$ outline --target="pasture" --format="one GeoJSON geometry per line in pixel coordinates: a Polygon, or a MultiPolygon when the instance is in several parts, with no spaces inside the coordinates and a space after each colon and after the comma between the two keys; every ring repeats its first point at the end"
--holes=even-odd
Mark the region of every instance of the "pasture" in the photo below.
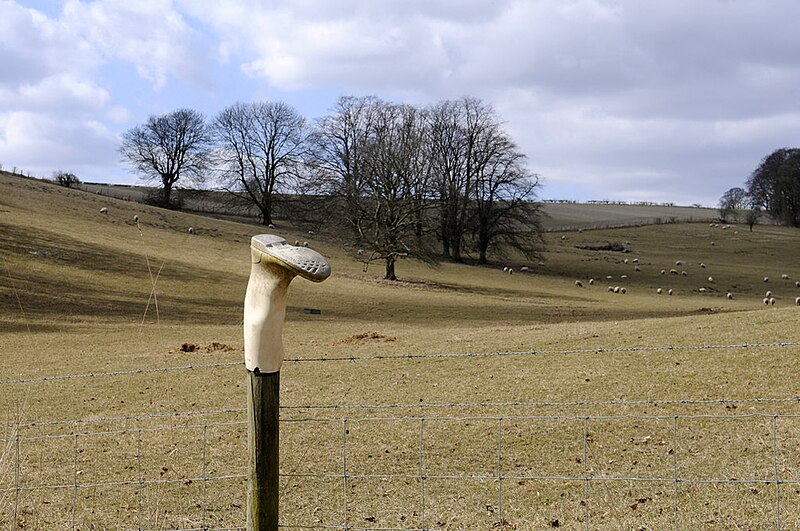
{"type": "MultiPolygon", "coordinates": [[[[706,221],[547,234],[549,249],[541,266],[515,257],[489,267],[443,263],[435,268],[408,260],[398,263],[399,282],[383,282],[380,266],[364,271],[332,234],[309,235],[283,222],[273,231],[291,241],[306,240],[332,262],[333,276],[319,285],[295,279],[290,289],[284,340],[288,359],[282,370],[282,523],[286,528],[415,529],[755,529],[800,527],[800,412],[797,381],[800,241],[799,231],[773,226],[715,228],[706,221]],[[618,241],[628,252],[585,250],[618,241]],[[775,305],[763,305],[765,290],[773,291],[775,305]],[[627,288],[625,295],[607,291],[616,285],[627,288]]],[[[244,525],[246,432],[241,306],[249,272],[249,238],[265,228],[148,207],[0,173],[0,355],[3,361],[0,408],[4,417],[0,471],[0,529],[229,529],[244,525]]]]}

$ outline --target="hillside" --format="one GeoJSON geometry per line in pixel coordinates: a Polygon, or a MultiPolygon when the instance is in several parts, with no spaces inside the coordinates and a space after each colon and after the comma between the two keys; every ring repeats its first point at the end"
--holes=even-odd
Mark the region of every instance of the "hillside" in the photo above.
{"type": "MultiPolygon", "coordinates": [[[[498,498],[489,485],[498,467],[498,422],[509,475],[522,482],[504,480],[505,516],[520,529],[547,528],[554,520],[575,529],[586,516],[588,473],[608,480],[591,485],[591,520],[608,528],[674,528],[674,473],[681,466],[680,527],[703,528],[714,517],[729,527],[764,528],[776,458],[784,478],[800,473],[797,455],[796,346],[800,268],[800,231],[774,226],[722,228],[703,221],[549,234],[545,262],[533,265],[516,256],[489,267],[444,263],[434,267],[408,260],[398,263],[399,282],[385,282],[378,268],[363,269],[331,235],[304,233],[280,222],[274,231],[289,241],[304,240],[331,260],[333,275],[320,285],[295,278],[290,288],[284,338],[287,360],[281,373],[281,473],[288,476],[281,500],[286,521],[304,527],[341,525],[341,476],[352,473],[351,520],[388,529],[417,524],[420,456],[425,449],[426,485],[427,513],[440,529],[488,529],[496,516],[485,509],[498,498]],[[696,478],[761,478],[712,496],[696,478]],[[593,250],[617,242],[626,252],[593,250]],[[765,289],[773,291],[774,305],[763,305],[765,289]],[[343,437],[350,467],[343,472],[343,437]],[[614,286],[626,287],[625,295],[608,292],[614,286]]],[[[22,514],[29,529],[51,529],[73,520],[78,528],[195,528],[202,517],[208,527],[230,528],[242,525],[245,453],[242,305],[250,268],[249,239],[264,227],[169,211],[0,173],[0,350],[5,374],[0,384],[0,409],[7,419],[0,462],[0,523],[22,514]],[[14,490],[15,466],[26,488],[14,490]]],[[[784,524],[800,525],[797,504],[784,504],[784,524]]]]}

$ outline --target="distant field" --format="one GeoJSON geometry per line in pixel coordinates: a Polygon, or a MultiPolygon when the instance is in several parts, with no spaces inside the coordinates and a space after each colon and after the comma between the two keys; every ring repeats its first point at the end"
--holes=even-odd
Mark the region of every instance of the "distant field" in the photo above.
{"type": "MultiPolygon", "coordinates": [[[[799,329],[800,230],[771,226],[716,228],[706,223],[677,223],[549,234],[545,262],[533,264],[516,255],[487,267],[400,261],[397,282],[384,282],[380,268],[364,269],[330,233],[308,234],[279,219],[275,232],[290,241],[305,240],[331,260],[333,276],[319,285],[297,279],[291,284],[284,338],[288,360],[282,371],[282,523],[300,528],[344,527],[362,529],[586,529],[633,529],[730,529],[800,528],[800,401],[796,400],[799,329]],[[628,252],[583,250],[616,241],[628,252]],[[766,289],[773,291],[775,305],[763,305],[766,289]],[[626,287],[625,296],[607,291],[614,286],[626,287]]],[[[0,173],[0,411],[4,419],[0,450],[0,526],[34,529],[157,529],[233,528],[243,525],[245,456],[242,304],[249,271],[249,238],[265,228],[151,207],[0,173]]],[[[568,223],[641,219],[635,206],[592,207],[593,214],[579,214],[584,205],[554,205],[553,218],[568,223]]],[[[658,211],[660,216],[703,211],[681,208],[658,211]]]]}
{"type": "MultiPolygon", "coordinates": [[[[543,223],[544,229],[554,231],[601,228],[662,223],[703,221],[716,220],[719,215],[717,209],[686,206],[651,206],[608,204],[570,203],[544,203],[543,208],[544,215],[543,223]]],[[[232,206],[228,195],[222,192],[197,192],[186,197],[186,208],[197,211],[224,213],[240,215],[248,212],[252,215],[257,215],[255,211],[240,204],[232,206]]],[[[83,184],[82,188],[92,193],[99,192],[107,196],[140,201],[150,189],[139,186],[130,186],[83,184]]]]}
{"type": "Polygon", "coordinates": [[[574,230],[600,227],[601,228],[630,225],[661,223],[704,221],[716,220],[719,216],[718,209],[683,206],[652,206],[574,203],[547,203],[542,206],[545,213],[544,225],[547,230],[574,230]]]}

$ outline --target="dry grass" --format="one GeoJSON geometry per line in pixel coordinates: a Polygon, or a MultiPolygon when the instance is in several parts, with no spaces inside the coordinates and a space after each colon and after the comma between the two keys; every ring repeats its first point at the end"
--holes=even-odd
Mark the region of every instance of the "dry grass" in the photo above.
{"type": "MultiPolygon", "coordinates": [[[[711,483],[681,483],[676,494],[680,528],[755,529],[774,527],[779,509],[783,528],[800,527],[798,484],[774,485],[775,468],[783,480],[800,481],[800,420],[797,402],[584,404],[574,402],[786,397],[797,396],[797,347],[742,349],[627,351],[483,357],[311,362],[287,361],[282,371],[282,522],[288,525],[342,525],[346,494],[350,526],[415,528],[424,526],[441,529],[492,529],[502,516],[506,529],[585,528],[587,481],[571,479],[587,477],[591,529],[626,529],[675,527],[675,476],[711,483]],[[348,409],[313,409],[302,406],[344,406],[348,409]],[[714,483],[735,478],[745,483],[714,483]]],[[[544,266],[510,258],[514,276],[497,267],[400,263],[401,283],[387,283],[349,258],[331,236],[315,236],[311,245],[331,259],[335,275],[319,286],[296,279],[291,288],[284,340],[290,359],[467,352],[592,350],[642,346],[795,342],[800,251],[798,231],[775,227],[716,229],[704,224],[674,224],[571,234],[553,240],[544,266]],[[629,241],[630,253],[582,251],[576,245],[629,241]],[[684,260],[687,276],[658,274],[684,260]],[[765,308],[760,300],[769,286],[779,304],[765,308]],[[607,293],[607,285],[626,285],[627,295],[607,293]],[[657,287],[675,289],[673,297],[655,295],[657,287]]],[[[241,361],[241,307],[248,274],[248,242],[261,228],[172,212],[0,175],[0,348],[6,381],[47,376],[241,361]]],[[[244,517],[244,369],[234,366],[0,385],[0,407],[6,418],[0,476],[0,520],[8,527],[17,506],[17,526],[32,529],[79,529],[132,528],[162,529],[242,525],[244,517]],[[21,490],[16,498],[14,469],[18,463],[21,490]],[[20,435],[20,461],[15,458],[16,435],[20,435]]],[[[310,236],[279,226],[289,242],[310,236]]]]}

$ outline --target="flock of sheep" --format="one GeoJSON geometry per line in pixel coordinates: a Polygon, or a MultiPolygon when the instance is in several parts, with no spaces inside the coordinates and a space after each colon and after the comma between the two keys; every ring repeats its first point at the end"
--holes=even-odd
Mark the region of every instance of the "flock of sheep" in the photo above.
{"type": "MultiPolygon", "coordinates": [[[[688,277],[690,273],[686,270],[687,264],[682,260],[675,260],[675,267],[660,269],[660,276],[672,275],[688,277]]],[[[770,307],[776,305],[777,300],[772,291],[766,290],[762,303],[770,307]]],[[[633,265],[633,272],[641,272],[638,258],[626,258],[621,261],[626,265],[633,265]]],[[[617,285],[608,285],[607,292],[619,294],[627,294],[627,288],[617,285]]],[[[674,293],[673,289],[665,289],[658,287],[655,293],[659,295],[666,294],[670,297],[674,293]]],[[[700,293],[709,293],[717,290],[711,287],[703,286],[696,290],[700,293]]],[[[731,225],[721,225],[713,222],[710,227],[725,230],[731,229],[731,225]]],[[[585,288],[585,280],[575,280],[574,285],[578,288],[585,288]]],[[[716,281],[713,276],[709,276],[705,279],[709,285],[715,285],[716,281]]],[[[734,293],[726,290],[725,295],[728,300],[734,300],[734,293]]],[[[588,285],[593,285],[601,279],[588,278],[588,285]]],[[[783,281],[790,281],[790,275],[785,273],[780,276],[783,281]]],[[[504,267],[504,273],[513,274],[513,269],[509,267],[504,267]]],[[[794,298],[794,303],[800,307],[800,296],[794,298]]],[[[707,269],[706,264],[701,262],[698,265],[700,269],[707,269]]],[[[614,275],[607,275],[604,280],[614,280],[614,275]]],[[[618,279],[625,280],[629,277],[623,273],[618,279]]],[[[796,288],[800,288],[800,279],[794,282],[796,288]]],[[[770,278],[766,276],[761,280],[765,283],[769,282],[770,278]]],[[[562,241],[566,240],[566,236],[561,236],[562,241]]],[[[521,270],[528,270],[524,266],[521,270]]],[[[711,245],[716,245],[712,240],[711,245]]],[[[733,233],[738,234],[738,230],[733,233]]]]}

